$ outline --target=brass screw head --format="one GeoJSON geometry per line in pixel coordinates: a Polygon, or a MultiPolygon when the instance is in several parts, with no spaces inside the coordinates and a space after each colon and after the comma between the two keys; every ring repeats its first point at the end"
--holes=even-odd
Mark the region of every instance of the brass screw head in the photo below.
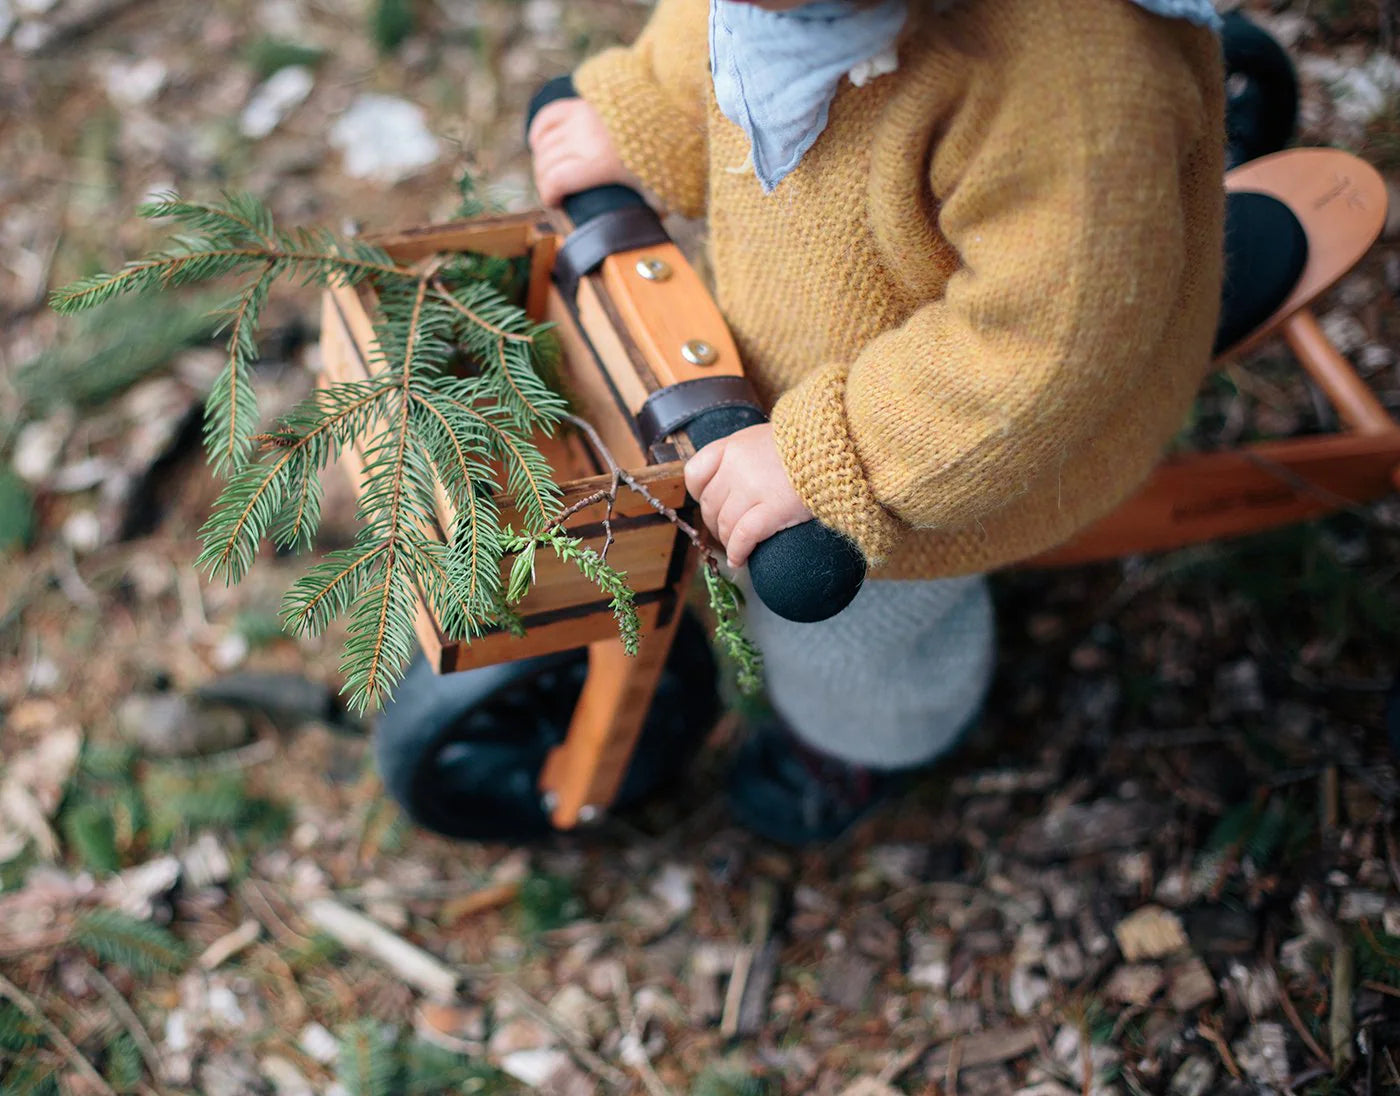
{"type": "Polygon", "coordinates": [[[682,357],[692,365],[703,367],[714,364],[717,360],[719,355],[717,349],[705,340],[695,339],[686,342],[681,349],[682,357]]]}
{"type": "Polygon", "coordinates": [[[639,260],[636,264],[635,268],[639,276],[648,281],[659,282],[665,281],[671,277],[672,269],[668,263],[661,259],[652,257],[647,257],[639,260]]]}

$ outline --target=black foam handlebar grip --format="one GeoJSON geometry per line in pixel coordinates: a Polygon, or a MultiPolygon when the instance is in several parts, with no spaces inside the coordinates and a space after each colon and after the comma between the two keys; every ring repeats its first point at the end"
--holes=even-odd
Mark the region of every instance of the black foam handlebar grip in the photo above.
{"type": "MultiPolygon", "coordinates": [[[[747,561],[754,592],[771,611],[793,622],[812,623],[831,618],[848,606],[860,589],[866,574],[866,561],[853,542],[816,520],[780,531],[757,545],[747,561]]],[[[756,408],[722,408],[702,414],[685,428],[694,446],[698,449],[716,439],[767,420],[756,408]]]]}
{"type": "MultiPolygon", "coordinates": [[[[828,619],[843,610],[857,594],[865,578],[866,564],[861,552],[849,539],[814,520],[779,532],[756,546],[748,561],[751,583],[756,594],[771,611],[793,622],[809,623],[828,619]]],[[[738,430],[767,421],[757,408],[729,407],[708,411],[685,426],[688,435],[697,449],[738,430]]],[[[628,187],[611,184],[565,198],[564,208],[576,225],[581,225],[596,216],[617,209],[645,205],[644,199],[628,187]]],[[[532,98],[527,115],[527,125],[545,105],[559,99],[578,97],[571,78],[565,75],[549,82],[532,98]]]]}

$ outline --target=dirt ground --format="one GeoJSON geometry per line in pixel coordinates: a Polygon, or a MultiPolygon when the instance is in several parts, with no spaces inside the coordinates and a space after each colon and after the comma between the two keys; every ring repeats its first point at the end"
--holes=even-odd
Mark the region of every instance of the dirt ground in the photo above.
{"type": "MultiPolygon", "coordinates": [[[[237,187],[263,198],[282,223],[382,229],[448,218],[465,171],[504,209],[530,207],[522,109],[538,84],[643,24],[644,1],[462,0],[376,5],[350,0],[0,0],[0,533],[0,1093],[621,1093],[1020,1094],[1400,1093],[1400,714],[1385,715],[1400,648],[1400,498],[1342,510],[1326,520],[1229,542],[1073,570],[996,575],[1001,665],[986,721],[959,756],[832,848],[797,854],[765,845],[732,825],[720,791],[725,757],[743,731],[743,710],[725,716],[683,787],[636,811],[525,849],[451,842],[412,827],[378,784],[364,722],[335,706],[340,633],[294,641],[279,632],[278,602],[306,562],[268,552],[241,586],[212,586],[195,568],[200,528],[217,490],[198,445],[201,400],[222,360],[185,305],[120,309],[87,326],[47,311],[47,290],[140,253],[162,234],[133,211],[161,189],[207,199],[237,187]],[[404,138],[367,160],[376,126],[404,138]],[[346,123],[372,111],[368,138],[346,123]]],[[[1303,77],[1302,144],[1338,144],[1378,165],[1400,206],[1400,72],[1390,0],[1283,0],[1249,10],[1288,47],[1303,77]]],[[[1276,343],[1212,378],[1186,439],[1201,448],[1336,429],[1333,414],[1276,343]]],[[[1392,411],[1400,412],[1400,225],[1394,211],[1382,242],[1317,307],[1324,327],[1392,411]]],[[[274,299],[258,371],[264,406],[275,412],[309,392],[317,359],[315,294],[293,290],[274,299]]],[[[351,535],[350,499],[334,489],[326,501],[326,547],[351,535]]]]}

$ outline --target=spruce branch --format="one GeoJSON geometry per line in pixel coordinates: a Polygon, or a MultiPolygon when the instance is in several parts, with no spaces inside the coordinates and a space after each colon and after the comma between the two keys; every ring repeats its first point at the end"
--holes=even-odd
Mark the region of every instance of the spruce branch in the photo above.
{"type": "Polygon", "coordinates": [[[206,401],[205,444],[211,466],[217,474],[223,475],[242,464],[257,422],[257,402],[249,374],[258,354],[255,330],[272,282],[278,272],[278,263],[268,259],[260,272],[226,312],[229,320],[228,360],[206,401]]]}
{"type": "Polygon", "coordinates": [[[411,443],[409,403],[412,398],[413,368],[420,340],[426,337],[421,327],[429,277],[418,277],[399,366],[398,423],[393,437],[366,453],[366,489],[361,500],[361,516],[368,528],[385,540],[379,582],[367,591],[353,614],[345,660],[342,665],[353,693],[352,703],[361,710],[376,702],[397,682],[416,642],[412,626],[415,591],[406,568],[409,556],[406,543],[414,538],[413,523],[431,521],[433,502],[432,480],[427,476],[423,454],[411,443]]]}
{"type": "Polygon", "coordinates": [[[432,287],[435,293],[470,322],[479,326],[501,339],[534,344],[535,336],[531,334],[510,331],[491,322],[484,317],[479,315],[455,297],[451,293],[440,277],[435,277],[432,281],[432,287]]]}
{"type": "Polygon", "coordinates": [[[515,434],[488,411],[479,409],[450,394],[453,390],[450,386],[439,390],[445,400],[464,415],[473,420],[489,435],[491,449],[506,465],[508,491],[530,525],[544,526],[559,504],[560,494],[547,461],[537,447],[525,437],[515,434]]]}
{"type": "Polygon", "coordinates": [[[73,1068],[98,1093],[108,1096],[117,1096],[114,1091],[72,1042],[43,1012],[34,1001],[4,975],[0,973],[0,996],[10,1001],[37,1025],[73,1068]]]}
{"type": "Polygon", "coordinates": [[[185,201],[171,192],[139,207],[138,214],[149,219],[171,219],[199,235],[175,236],[174,247],[125,264],[118,272],[81,279],[52,292],[49,304],[62,315],[81,311],[121,294],[211,280],[244,268],[267,264],[291,268],[308,282],[327,285],[340,281],[353,285],[368,277],[407,277],[413,272],[394,263],[383,252],[359,242],[340,244],[328,234],[306,231],[295,233],[276,232],[266,207],[251,195],[226,193],[220,207],[185,201]]]}

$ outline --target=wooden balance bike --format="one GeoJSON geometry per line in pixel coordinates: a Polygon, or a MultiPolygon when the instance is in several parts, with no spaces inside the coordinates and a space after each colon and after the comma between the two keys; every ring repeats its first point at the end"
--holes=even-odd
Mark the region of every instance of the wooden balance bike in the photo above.
{"type": "MultiPolygon", "coordinates": [[[[611,561],[637,593],[643,636],[638,655],[625,655],[605,599],[571,567],[540,557],[535,585],[519,607],[528,632],[523,639],[501,631],[466,643],[447,641],[425,604],[419,607],[417,632],[423,649],[378,721],[375,754],[387,788],[417,823],[450,837],[517,841],[594,822],[606,811],[632,804],[683,769],[718,716],[714,665],[704,632],[683,610],[697,561],[691,542],[644,498],[623,491],[611,513],[611,561]]],[[[1216,355],[1225,361],[1277,332],[1334,406],[1344,432],[1168,458],[1134,498],[1071,541],[1028,565],[1062,566],[1165,550],[1288,524],[1380,498],[1400,487],[1400,426],[1322,332],[1309,306],[1363,257],[1385,224],[1386,187],[1375,169],[1343,151],[1310,148],[1254,155],[1286,140],[1297,95],[1287,61],[1273,41],[1241,20],[1227,29],[1227,58],[1245,79],[1232,106],[1234,160],[1247,160],[1227,175],[1227,275],[1216,355]]],[[[564,353],[564,382],[578,415],[593,424],[605,449],[661,503],[694,520],[681,475],[685,458],[709,441],[761,420],[724,321],[700,279],[635,193],[613,186],[568,200],[567,215],[534,213],[417,229],[374,240],[401,262],[459,250],[529,261],[528,314],[555,325],[564,353]]],[[[813,522],[761,544],[750,566],[754,588],[770,607],[794,620],[822,620],[843,608],[863,579],[863,562],[845,541],[813,522]]],[[[327,381],[363,380],[375,360],[368,298],[343,287],[324,297],[322,341],[327,381]]],[[[568,506],[607,488],[613,481],[598,446],[575,434],[543,440],[568,506]]],[[[604,502],[574,513],[565,528],[596,547],[604,542],[604,502]]],[[[544,90],[534,107],[572,91],[565,80],[544,90]]],[[[357,454],[346,453],[347,472],[359,483],[357,454]]]]}

